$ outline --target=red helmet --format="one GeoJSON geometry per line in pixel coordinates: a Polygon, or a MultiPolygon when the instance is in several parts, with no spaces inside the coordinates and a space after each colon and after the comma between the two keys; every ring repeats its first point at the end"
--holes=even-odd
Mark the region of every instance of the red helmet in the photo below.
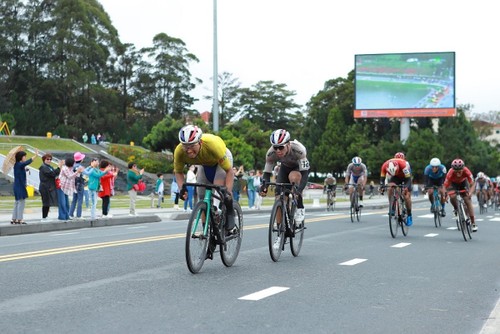
{"type": "Polygon", "coordinates": [[[459,159],[454,159],[451,165],[452,169],[457,170],[463,169],[465,165],[463,160],[459,159]]]}
{"type": "Polygon", "coordinates": [[[397,152],[394,156],[394,158],[401,159],[403,159],[404,161],[405,157],[405,154],[402,152],[397,152]]]}

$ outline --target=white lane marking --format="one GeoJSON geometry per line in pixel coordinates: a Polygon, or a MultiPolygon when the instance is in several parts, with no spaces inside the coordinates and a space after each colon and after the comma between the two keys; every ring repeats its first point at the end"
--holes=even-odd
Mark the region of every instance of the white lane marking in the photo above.
{"type": "Polygon", "coordinates": [[[354,265],[367,261],[367,259],[356,258],[345,262],[339,263],[339,265],[353,266],[354,265]]]}
{"type": "Polygon", "coordinates": [[[65,233],[58,233],[50,234],[53,236],[63,236],[68,235],[79,234],[79,232],[69,232],[65,233]]]}
{"type": "Polygon", "coordinates": [[[435,237],[439,235],[440,234],[435,233],[431,233],[423,236],[426,237],[435,237]]]}
{"type": "Polygon", "coordinates": [[[484,219],[482,218],[476,218],[475,221],[484,221],[484,219]]]}
{"type": "Polygon", "coordinates": [[[500,221],[500,218],[494,218],[489,221],[500,221]]]}
{"type": "Polygon", "coordinates": [[[446,229],[451,230],[455,230],[459,229],[455,226],[456,227],[449,227],[446,229]]]}
{"type": "Polygon", "coordinates": [[[278,287],[274,286],[276,287],[271,287],[251,294],[238,298],[240,300],[249,300],[256,301],[273,295],[287,290],[290,288],[286,287],[278,287]]]}
{"type": "Polygon", "coordinates": [[[411,245],[411,243],[400,243],[396,244],[390,247],[397,248],[401,248],[411,245]]]}
{"type": "Polygon", "coordinates": [[[434,218],[434,214],[427,214],[423,215],[419,215],[418,217],[421,218],[434,218]]]}
{"type": "Polygon", "coordinates": [[[147,228],[147,226],[142,225],[138,226],[129,227],[126,229],[138,229],[147,228]]]}

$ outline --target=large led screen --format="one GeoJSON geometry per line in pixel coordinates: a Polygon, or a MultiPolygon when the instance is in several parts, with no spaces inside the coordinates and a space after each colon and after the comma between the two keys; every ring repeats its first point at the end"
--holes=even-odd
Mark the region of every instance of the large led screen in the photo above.
{"type": "Polygon", "coordinates": [[[359,118],[402,117],[438,117],[455,116],[456,112],[455,105],[455,52],[430,52],[428,53],[375,54],[355,55],[355,104],[354,117],[359,118]]]}

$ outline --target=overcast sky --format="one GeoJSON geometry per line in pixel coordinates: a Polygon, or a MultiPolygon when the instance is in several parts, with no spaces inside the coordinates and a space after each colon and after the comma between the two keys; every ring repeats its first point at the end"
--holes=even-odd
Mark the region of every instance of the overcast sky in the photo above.
{"type": "MultiPolygon", "coordinates": [[[[217,0],[218,14],[218,61],[219,73],[228,72],[239,80],[243,87],[250,87],[262,79],[287,84],[288,89],[296,92],[295,102],[303,105],[322,88],[326,80],[347,76],[354,67],[354,55],[359,54],[456,51],[456,104],[474,104],[474,112],[500,111],[500,69],[499,16],[494,1],[451,1],[421,0],[417,1],[381,0],[334,1],[328,0],[217,0]]],[[[200,63],[190,65],[191,73],[204,81],[191,95],[201,100],[193,106],[200,111],[211,110],[211,101],[202,100],[204,95],[211,95],[213,70],[213,0],[99,0],[118,31],[122,42],[132,43],[138,48],[152,45],[153,36],[161,32],[185,41],[188,51],[199,57],[200,63]]]]}

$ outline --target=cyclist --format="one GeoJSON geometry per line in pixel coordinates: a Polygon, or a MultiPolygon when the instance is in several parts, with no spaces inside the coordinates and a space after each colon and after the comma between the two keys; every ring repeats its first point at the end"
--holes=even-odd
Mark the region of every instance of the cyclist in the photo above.
{"type": "MultiPolygon", "coordinates": [[[[179,132],[179,143],[174,152],[174,172],[180,191],[180,197],[186,200],[188,195],[186,187],[184,184],[185,179],[183,171],[186,165],[199,165],[197,176],[197,182],[225,186],[227,190],[225,194],[224,203],[227,209],[227,215],[226,230],[229,232],[235,232],[235,213],[233,207],[232,191],[234,179],[234,175],[232,167],[233,159],[231,152],[227,148],[224,142],[220,137],[210,134],[203,134],[202,130],[198,127],[193,125],[185,125],[179,132]]],[[[205,189],[201,187],[198,190],[198,197],[201,201],[204,197],[205,189]]],[[[219,204],[215,198],[214,203],[217,208],[219,204]]]]}
{"type": "MultiPolygon", "coordinates": [[[[307,152],[305,147],[297,140],[290,141],[290,133],[283,129],[279,129],[272,132],[270,139],[271,146],[266,154],[266,159],[263,176],[265,182],[261,185],[260,190],[261,196],[266,196],[267,192],[267,184],[270,180],[273,170],[275,164],[280,163],[280,167],[276,179],[276,183],[286,183],[290,182],[296,184],[298,192],[297,201],[297,209],[295,213],[295,221],[299,226],[304,220],[305,214],[302,193],[307,184],[309,171],[309,162],[307,158],[307,152]]],[[[281,190],[277,187],[276,191],[277,195],[281,190]]]]}
{"type": "Polygon", "coordinates": [[[455,218],[458,213],[458,205],[456,197],[456,191],[464,190],[463,198],[464,198],[472,225],[472,231],[475,232],[478,230],[476,223],[475,224],[474,210],[472,202],[472,195],[474,192],[474,182],[473,175],[467,167],[465,167],[464,161],[460,159],[456,159],[452,161],[451,168],[448,172],[444,181],[444,185],[450,197],[451,204],[453,205],[455,218]]]}
{"type": "MultiPolygon", "coordinates": [[[[383,196],[386,180],[388,186],[397,185],[404,185],[403,193],[407,210],[407,216],[406,225],[411,226],[413,222],[412,220],[411,193],[411,168],[409,162],[405,160],[404,154],[400,152],[395,154],[395,158],[387,160],[381,167],[380,182],[380,191],[383,196]]],[[[389,204],[393,193],[393,189],[388,187],[388,194],[389,204]]]]}
{"type": "Polygon", "coordinates": [[[477,176],[474,182],[475,182],[475,187],[474,189],[477,197],[478,203],[479,205],[479,192],[483,193],[483,197],[484,201],[483,206],[485,208],[487,208],[488,195],[489,180],[487,176],[482,172],[478,172],[477,176]]]}
{"type": "Polygon", "coordinates": [[[336,195],[336,178],[331,174],[333,173],[328,173],[327,176],[324,181],[324,193],[330,191],[332,194],[333,201],[335,201],[336,195]]]}
{"type": "Polygon", "coordinates": [[[442,217],[446,216],[445,208],[446,196],[445,190],[443,186],[444,180],[446,176],[447,170],[445,166],[441,162],[438,158],[432,158],[429,165],[425,167],[424,172],[424,183],[427,188],[428,197],[431,204],[431,214],[435,210],[439,210],[442,217]],[[434,205],[433,186],[439,187],[438,190],[441,196],[441,208],[435,208],[434,205]]]}
{"type": "MultiPolygon", "coordinates": [[[[363,207],[363,198],[366,182],[367,169],[365,165],[360,157],[357,156],[352,159],[351,163],[347,167],[345,175],[345,185],[344,189],[347,190],[347,184],[349,183],[357,185],[359,193],[359,207],[363,207]]],[[[349,190],[349,195],[351,196],[354,190],[352,186],[349,190]]]]}

